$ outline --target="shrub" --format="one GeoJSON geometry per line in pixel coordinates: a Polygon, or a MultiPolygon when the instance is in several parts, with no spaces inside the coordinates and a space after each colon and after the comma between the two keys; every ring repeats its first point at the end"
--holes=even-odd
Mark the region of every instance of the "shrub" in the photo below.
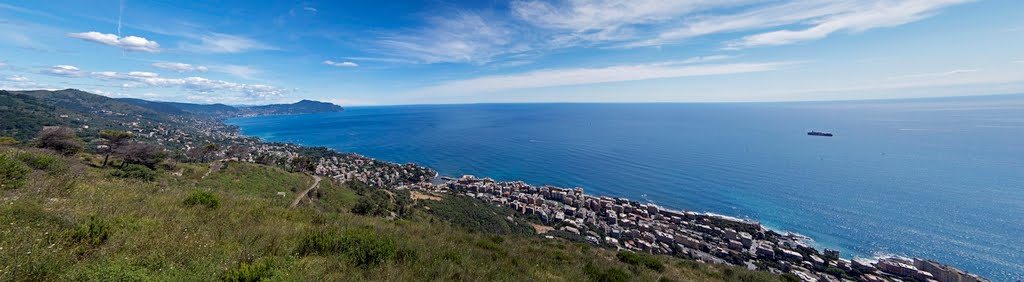
{"type": "Polygon", "coordinates": [[[124,167],[113,171],[111,175],[115,177],[130,179],[135,179],[147,181],[154,181],[157,176],[157,172],[154,170],[144,166],[140,165],[128,165],[124,167]]]}
{"type": "Polygon", "coordinates": [[[629,264],[638,266],[642,266],[659,272],[664,271],[665,267],[658,259],[652,256],[640,254],[624,251],[620,251],[616,256],[620,261],[629,264]]]}
{"type": "Polygon", "coordinates": [[[35,169],[44,170],[53,170],[59,168],[62,164],[60,160],[56,157],[52,155],[39,153],[27,152],[23,152],[18,154],[18,159],[19,159],[26,164],[35,169]]]}
{"type": "Polygon", "coordinates": [[[253,282],[270,280],[276,273],[276,266],[273,260],[263,259],[252,263],[241,262],[236,266],[225,271],[225,272],[222,276],[222,281],[241,282],[253,282]]]}
{"type": "Polygon", "coordinates": [[[316,231],[307,233],[301,242],[299,252],[305,255],[315,254],[320,255],[329,255],[336,254],[346,256],[349,261],[358,266],[374,266],[390,260],[410,261],[415,259],[415,254],[412,250],[406,249],[400,250],[396,239],[391,236],[376,234],[373,230],[363,229],[350,229],[341,234],[329,231],[316,231]]]}
{"type": "Polygon", "coordinates": [[[43,148],[54,150],[66,155],[73,155],[83,150],[83,142],[77,136],[73,129],[65,127],[51,126],[49,127],[44,127],[39,133],[35,141],[36,146],[43,148]]]}
{"type": "Polygon", "coordinates": [[[192,206],[204,206],[211,209],[215,209],[219,208],[220,204],[219,198],[214,194],[209,192],[201,191],[194,191],[184,200],[184,204],[192,206]]]}
{"type": "Polygon", "coordinates": [[[73,241],[82,244],[93,247],[99,246],[106,242],[110,235],[110,230],[111,228],[107,222],[91,217],[88,223],[78,226],[72,231],[70,236],[73,241]]]}
{"type": "Polygon", "coordinates": [[[0,137],[0,146],[12,146],[20,144],[20,142],[16,139],[12,137],[8,136],[2,136],[4,137],[0,137]]]}
{"type": "Polygon", "coordinates": [[[16,189],[24,186],[26,179],[26,175],[32,170],[20,161],[7,154],[0,154],[0,190],[5,190],[16,189]]]}

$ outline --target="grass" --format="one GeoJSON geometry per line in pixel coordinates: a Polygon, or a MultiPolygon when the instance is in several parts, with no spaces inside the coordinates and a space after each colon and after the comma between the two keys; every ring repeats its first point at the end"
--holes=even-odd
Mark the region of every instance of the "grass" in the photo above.
{"type": "Polygon", "coordinates": [[[665,266],[656,257],[648,255],[625,251],[620,251],[616,256],[621,262],[636,266],[641,266],[653,270],[660,272],[665,270],[665,266]]]}
{"type": "MultiPolygon", "coordinates": [[[[450,208],[469,218],[443,216],[416,204],[409,207],[421,211],[397,218],[362,216],[349,212],[362,196],[347,185],[324,181],[313,205],[287,208],[294,196],[293,188],[309,188],[311,177],[262,166],[234,163],[202,180],[206,164],[179,164],[173,171],[157,170],[153,182],[108,176],[116,169],[81,164],[89,156],[67,157],[52,155],[66,167],[59,174],[33,169],[16,158],[9,158],[30,169],[22,186],[2,191],[0,209],[0,281],[210,281],[441,281],[657,281],[662,278],[675,281],[782,281],[781,276],[735,268],[686,262],[675,258],[656,256],[664,265],[663,272],[621,261],[612,250],[487,227],[486,220],[508,221],[500,209],[464,202],[450,208]],[[219,209],[200,208],[182,203],[193,197],[197,206],[209,207],[207,198],[217,198],[219,209]],[[275,194],[287,190],[288,198],[275,194]],[[480,218],[472,218],[471,214],[486,214],[480,218]],[[471,226],[458,222],[467,219],[471,226]]],[[[440,202],[460,202],[462,198],[448,196],[440,202]]],[[[20,152],[16,148],[4,154],[20,152]]]]}

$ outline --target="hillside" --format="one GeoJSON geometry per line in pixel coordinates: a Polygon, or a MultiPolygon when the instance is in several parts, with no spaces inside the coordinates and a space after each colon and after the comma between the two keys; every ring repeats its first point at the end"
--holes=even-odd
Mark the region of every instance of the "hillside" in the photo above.
{"type": "Polygon", "coordinates": [[[171,102],[157,102],[131,98],[121,98],[120,101],[144,107],[167,114],[190,114],[221,119],[244,116],[259,116],[303,114],[329,112],[339,112],[343,111],[343,107],[328,103],[308,100],[304,100],[291,104],[276,104],[256,106],[241,106],[237,107],[221,104],[198,104],[171,102]]]}
{"type": "Polygon", "coordinates": [[[442,280],[471,281],[784,281],[784,277],[735,267],[708,265],[671,257],[623,253],[559,239],[547,239],[521,227],[524,222],[505,220],[511,211],[484,204],[474,204],[446,195],[411,195],[409,191],[374,188],[352,182],[340,183],[326,178],[309,193],[313,199],[301,199],[299,207],[289,208],[289,204],[314,182],[311,177],[261,165],[231,162],[207,175],[209,164],[163,164],[149,177],[123,173],[114,168],[99,168],[99,157],[85,153],[66,158],[39,149],[0,147],[0,174],[3,180],[0,214],[0,280],[177,281],[257,281],[264,280],[287,281],[429,281],[442,280]]]}

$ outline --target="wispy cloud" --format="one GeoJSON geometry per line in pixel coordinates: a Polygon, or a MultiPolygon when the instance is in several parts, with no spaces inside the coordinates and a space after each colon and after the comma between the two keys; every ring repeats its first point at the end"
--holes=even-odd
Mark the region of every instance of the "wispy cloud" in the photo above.
{"type": "Polygon", "coordinates": [[[209,70],[209,68],[202,66],[193,65],[184,63],[168,62],[158,62],[151,65],[156,68],[168,70],[173,71],[180,73],[193,72],[205,72],[209,70]]]}
{"type": "Polygon", "coordinates": [[[41,72],[44,74],[47,74],[56,76],[71,77],[80,77],[86,75],[86,73],[82,72],[78,67],[70,65],[57,65],[41,72]]]}
{"type": "Polygon", "coordinates": [[[738,41],[729,44],[729,48],[742,48],[758,46],[784,45],[823,38],[837,32],[846,31],[855,33],[877,28],[897,26],[921,20],[934,15],[937,10],[951,5],[964,3],[972,0],[908,0],[906,1],[888,1],[852,6],[852,9],[818,19],[810,27],[799,30],[780,30],[747,36],[738,41]]]}
{"type": "Polygon", "coordinates": [[[595,68],[548,69],[515,74],[488,76],[463,80],[451,81],[423,89],[418,92],[427,93],[488,93],[508,90],[591,84],[669,78],[720,75],[772,71],[794,63],[790,62],[711,64],[690,65],[683,62],[661,62],[652,64],[630,65],[623,65],[595,68]]]}
{"type": "Polygon", "coordinates": [[[144,52],[157,53],[161,51],[160,46],[157,42],[141,37],[133,36],[120,37],[114,34],[107,34],[94,31],[89,32],[75,33],[68,34],[69,37],[81,39],[106,45],[118,47],[124,50],[131,51],[139,51],[144,52]]]}
{"type": "Polygon", "coordinates": [[[217,66],[212,66],[209,68],[213,71],[229,74],[236,77],[249,80],[253,80],[257,78],[258,75],[264,73],[264,70],[256,67],[244,65],[221,65],[217,66]]]}
{"type": "Polygon", "coordinates": [[[274,46],[246,37],[242,36],[218,33],[211,33],[207,34],[194,34],[187,36],[199,42],[183,43],[179,46],[183,50],[196,53],[239,53],[251,51],[278,50],[280,49],[274,46]]]}
{"type": "Polygon", "coordinates": [[[378,47],[373,50],[369,50],[404,59],[427,63],[469,63],[480,64],[489,62],[499,55],[519,52],[527,48],[515,39],[520,38],[512,28],[499,20],[487,19],[479,14],[470,12],[460,12],[452,16],[431,18],[428,25],[422,28],[388,33],[381,36],[374,44],[378,47]]]}
{"type": "Polygon", "coordinates": [[[326,60],[322,62],[322,64],[331,66],[342,67],[357,67],[360,66],[356,63],[349,61],[340,62],[336,62],[331,60],[326,60]]]}
{"type": "Polygon", "coordinates": [[[904,75],[893,77],[889,79],[922,78],[933,77],[945,77],[963,74],[972,73],[980,71],[979,69],[958,69],[954,70],[942,72],[938,72],[924,73],[904,75]]]}
{"type": "Polygon", "coordinates": [[[14,75],[6,78],[6,80],[16,82],[26,82],[30,81],[30,79],[26,77],[18,75],[14,75]]]}

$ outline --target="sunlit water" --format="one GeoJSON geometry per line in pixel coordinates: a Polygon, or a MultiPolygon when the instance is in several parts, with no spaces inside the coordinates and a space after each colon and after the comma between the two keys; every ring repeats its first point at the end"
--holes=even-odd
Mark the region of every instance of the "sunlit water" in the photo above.
{"type": "Polygon", "coordinates": [[[241,126],[244,134],[280,141],[334,148],[394,162],[416,162],[452,176],[467,174],[532,183],[585,188],[588,193],[632,198],[674,208],[710,212],[755,219],[775,229],[798,232],[814,238],[818,247],[840,249],[846,257],[894,254],[932,258],[998,280],[1019,280],[1024,272],[1024,96],[993,96],[989,97],[860,102],[746,104],[501,104],[371,107],[355,107],[341,113],[235,119],[229,122],[241,126]],[[836,137],[812,137],[804,134],[810,130],[832,131],[836,137]]]}

